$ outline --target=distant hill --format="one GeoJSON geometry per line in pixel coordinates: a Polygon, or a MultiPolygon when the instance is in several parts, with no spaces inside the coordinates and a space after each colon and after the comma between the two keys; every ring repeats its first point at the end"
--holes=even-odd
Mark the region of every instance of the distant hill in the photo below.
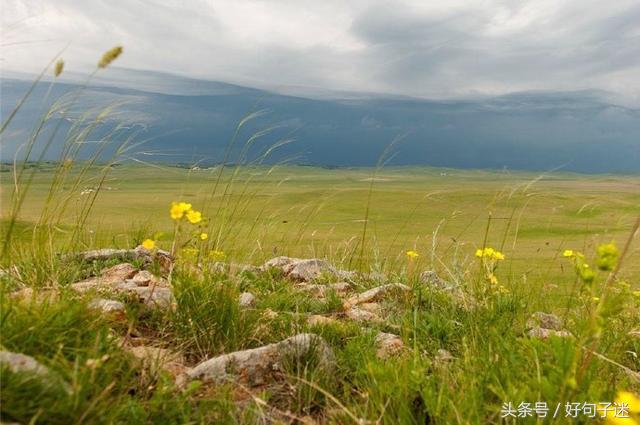
{"type": "MultiPolygon", "coordinates": [[[[426,165],[465,168],[501,168],[539,170],[561,167],[565,170],[592,173],[640,173],[640,110],[619,105],[607,100],[606,94],[597,92],[519,93],[491,98],[441,101],[398,97],[391,98],[365,93],[336,93],[296,89],[284,94],[218,82],[206,81],[153,72],[134,71],[114,68],[109,70],[85,90],[60,129],[67,131],[82,112],[111,103],[122,102],[115,117],[132,131],[137,130],[137,140],[148,140],[130,154],[144,160],[187,163],[200,161],[204,164],[220,162],[238,122],[249,113],[264,110],[265,114],[254,120],[240,134],[240,144],[256,131],[273,126],[270,133],[256,141],[250,152],[252,159],[281,139],[294,139],[293,143],[279,147],[270,156],[269,162],[287,160],[297,163],[330,166],[374,166],[385,147],[400,135],[402,140],[394,147],[393,165],[426,165]]],[[[1,153],[3,162],[12,158],[33,127],[40,113],[49,84],[43,81],[7,131],[1,153]]],[[[32,82],[18,75],[5,75],[0,82],[1,112],[5,118],[32,82]]],[[[54,85],[49,100],[78,88],[78,77],[72,76],[54,85]]],[[[117,120],[110,120],[97,131],[96,138],[113,126],[117,120]]],[[[55,157],[60,148],[58,139],[47,157],[55,157]]]]}

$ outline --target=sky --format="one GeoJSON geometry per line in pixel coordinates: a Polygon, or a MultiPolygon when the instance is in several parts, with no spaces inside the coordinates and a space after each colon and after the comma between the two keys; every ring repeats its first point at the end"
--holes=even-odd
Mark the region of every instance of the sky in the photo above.
{"type": "Polygon", "coordinates": [[[640,0],[532,0],[510,1],[486,0],[382,0],[378,1],[308,0],[1,0],[0,65],[4,71],[38,72],[62,49],[67,69],[85,72],[93,67],[104,50],[119,44],[126,49],[117,66],[158,71],[276,90],[280,87],[300,87],[336,91],[352,91],[434,98],[494,95],[533,90],[549,91],[604,90],[636,105],[640,103],[640,0]]]}

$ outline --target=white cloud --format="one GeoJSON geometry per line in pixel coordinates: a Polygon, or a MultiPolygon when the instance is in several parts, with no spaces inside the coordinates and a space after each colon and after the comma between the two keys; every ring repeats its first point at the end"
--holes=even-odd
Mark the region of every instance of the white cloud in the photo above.
{"type": "Polygon", "coordinates": [[[424,1],[381,0],[377,1],[223,0],[92,0],[2,0],[1,64],[4,69],[34,72],[40,70],[57,51],[69,44],[63,55],[70,70],[90,69],[103,51],[115,44],[123,44],[126,52],[118,62],[118,66],[163,71],[263,87],[306,86],[336,90],[357,90],[430,97],[504,93],[525,90],[557,90],[602,89],[637,99],[640,95],[640,4],[635,0],[608,2],[606,8],[597,0],[574,0],[470,1],[466,0],[424,1]]]}

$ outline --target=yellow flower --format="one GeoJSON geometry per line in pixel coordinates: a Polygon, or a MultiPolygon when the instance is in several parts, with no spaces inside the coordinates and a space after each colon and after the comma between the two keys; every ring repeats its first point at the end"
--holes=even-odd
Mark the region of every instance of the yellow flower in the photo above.
{"type": "Polygon", "coordinates": [[[186,216],[188,220],[191,224],[195,224],[199,223],[202,219],[202,217],[201,212],[192,210],[191,209],[186,212],[186,216]]]}
{"type": "Polygon", "coordinates": [[[170,210],[170,215],[172,219],[177,220],[181,219],[183,217],[184,213],[189,211],[192,207],[193,206],[189,203],[183,202],[172,202],[170,210]]]}
{"type": "Polygon", "coordinates": [[[596,302],[600,301],[600,298],[595,296],[593,298],[592,296],[592,301],[596,302]]]}
{"type": "Polygon", "coordinates": [[[498,284],[498,280],[496,276],[492,273],[491,272],[488,276],[490,283],[495,285],[498,284]]]}
{"type": "Polygon", "coordinates": [[[224,252],[222,251],[217,250],[213,250],[209,252],[209,257],[213,259],[214,260],[223,260],[226,256],[224,252]]]}
{"type": "Polygon", "coordinates": [[[413,259],[419,257],[419,253],[414,250],[410,250],[406,252],[407,257],[409,257],[409,259],[413,259]]]}
{"type": "Polygon", "coordinates": [[[481,258],[485,257],[494,260],[503,260],[505,259],[505,255],[499,251],[496,250],[490,247],[487,247],[483,249],[477,249],[475,253],[475,257],[481,258]]]}
{"type": "Polygon", "coordinates": [[[617,415],[612,412],[606,415],[606,423],[610,424],[631,425],[636,425],[640,424],[639,418],[640,414],[640,398],[631,392],[623,391],[619,391],[614,401],[615,406],[621,409],[624,405],[627,414],[624,415],[620,414],[617,415]]]}
{"type": "Polygon", "coordinates": [[[201,232],[199,236],[201,240],[207,240],[208,238],[208,234],[204,232],[202,234],[201,232]]]}
{"type": "Polygon", "coordinates": [[[155,241],[150,239],[146,239],[142,242],[142,246],[146,249],[149,250],[153,250],[155,247],[155,241]]]}
{"type": "Polygon", "coordinates": [[[563,252],[563,256],[569,258],[574,256],[575,255],[573,250],[566,250],[563,252]]]}

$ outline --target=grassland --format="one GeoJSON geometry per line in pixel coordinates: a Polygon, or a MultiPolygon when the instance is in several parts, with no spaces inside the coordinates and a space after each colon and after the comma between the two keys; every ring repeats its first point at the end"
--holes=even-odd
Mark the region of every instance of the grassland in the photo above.
{"type": "MultiPolygon", "coordinates": [[[[450,262],[454,254],[463,259],[483,244],[499,247],[508,255],[510,279],[521,280],[525,275],[535,281],[560,279],[561,268],[558,254],[567,248],[591,252],[598,244],[613,241],[623,242],[640,210],[640,179],[636,176],[603,176],[415,168],[353,169],[326,169],[310,167],[246,168],[226,170],[216,192],[210,199],[219,169],[192,170],[169,166],[126,165],[112,169],[87,222],[85,240],[88,247],[130,246],[161,231],[168,242],[174,229],[167,212],[171,201],[185,200],[200,208],[212,219],[210,228],[216,236],[216,248],[225,251],[232,260],[258,264],[276,255],[328,258],[339,263],[350,262],[359,254],[367,205],[369,213],[364,252],[367,264],[393,271],[404,263],[404,251],[412,248],[424,254],[419,261],[436,269],[450,262]]],[[[52,171],[37,172],[19,219],[26,238],[30,238],[29,228],[39,217],[49,189],[52,171]]],[[[640,252],[636,246],[625,269],[636,280],[640,273],[640,252]]],[[[92,177],[86,177],[84,186],[69,194],[72,204],[84,200],[81,191],[92,187],[92,177]]],[[[2,202],[7,206],[10,186],[7,172],[3,183],[2,202]]],[[[73,224],[76,218],[72,208],[62,223],[73,224]]]]}
{"type": "MultiPolygon", "coordinates": [[[[343,296],[331,291],[321,297],[308,294],[279,270],[234,273],[183,260],[167,275],[158,264],[143,266],[170,282],[175,300],[173,308],[148,310],[124,295],[112,295],[127,305],[122,316],[99,315],[89,306],[96,293],[79,294],[69,289],[71,282],[96,275],[115,263],[71,261],[34,250],[34,226],[41,216],[56,168],[37,171],[19,215],[6,275],[1,277],[2,349],[33,356],[69,385],[54,387],[2,368],[2,419],[27,423],[159,423],[163,424],[210,423],[383,424],[590,423],[590,417],[501,418],[502,404],[544,401],[552,408],[570,403],[612,401],[620,391],[640,392],[639,298],[640,254],[638,243],[632,244],[618,276],[603,269],[591,283],[579,277],[563,250],[584,251],[587,263],[595,264],[597,246],[614,241],[621,250],[640,212],[640,179],[636,176],[596,176],[414,168],[324,169],[309,167],[244,167],[227,169],[218,180],[219,170],[190,170],[167,165],[138,165],[114,166],[103,185],[77,241],[70,247],[64,244],[79,219],[76,213],[99,180],[99,167],[90,168],[79,187],[63,184],[56,199],[69,199],[71,205],[53,228],[52,252],[107,247],[133,247],[148,237],[156,240],[160,248],[171,249],[175,233],[168,207],[172,201],[188,201],[210,219],[205,228],[210,238],[195,245],[202,251],[223,250],[226,262],[259,264],[276,255],[322,258],[343,269],[384,272],[384,282],[403,282],[411,291],[380,300],[376,308],[383,320],[360,322],[347,318],[343,296]],[[277,342],[305,331],[320,335],[336,354],[333,370],[321,369],[312,356],[285,364],[277,380],[255,387],[194,381],[185,386],[177,384],[175,375],[140,363],[130,353],[133,343],[179,352],[188,368],[217,355],[277,342]],[[527,319],[537,310],[556,314],[573,337],[527,338],[527,319]],[[490,283],[473,253],[483,246],[492,246],[506,255],[495,272],[506,292],[487,291],[490,283]],[[378,356],[375,339],[379,332],[398,334],[405,347],[393,356],[378,356]],[[459,287],[459,297],[426,284],[416,274],[429,269],[459,287]],[[252,292],[258,301],[251,309],[240,309],[237,300],[241,292],[252,292]],[[332,321],[311,324],[311,315],[322,315],[332,321]],[[16,289],[34,289],[30,296],[15,297],[16,289]],[[417,250],[419,258],[408,260],[406,250],[417,250]],[[449,351],[451,359],[439,360],[440,349],[449,351]]],[[[352,280],[352,295],[382,283],[364,276],[352,280]]],[[[3,173],[2,190],[3,217],[10,200],[11,173],[3,173]]]]}

